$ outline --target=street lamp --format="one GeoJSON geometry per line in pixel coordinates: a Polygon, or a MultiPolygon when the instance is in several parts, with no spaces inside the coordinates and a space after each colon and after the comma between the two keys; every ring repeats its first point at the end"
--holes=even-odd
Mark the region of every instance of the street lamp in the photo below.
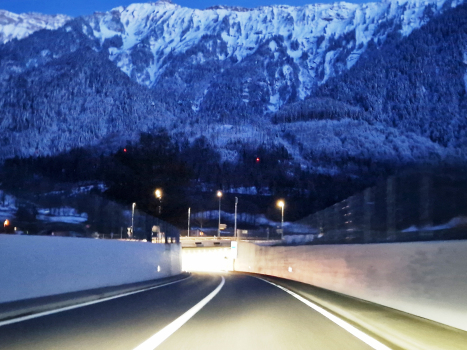
{"type": "Polygon", "coordinates": [[[131,230],[131,234],[134,238],[134,214],[136,203],[132,203],[132,221],[131,230]]]}
{"type": "Polygon", "coordinates": [[[277,205],[280,209],[281,207],[281,239],[283,239],[283,230],[284,216],[284,212],[285,202],[283,200],[279,200],[277,203],[277,205]]]}
{"type": "Polygon", "coordinates": [[[187,237],[190,237],[190,221],[191,211],[191,207],[189,207],[188,210],[188,224],[187,237]]]}
{"type": "Polygon", "coordinates": [[[6,230],[7,226],[11,225],[10,224],[10,222],[7,218],[4,222],[4,231],[6,234],[6,230]]]}
{"type": "Polygon", "coordinates": [[[157,189],[156,188],[155,193],[156,198],[161,199],[162,197],[162,191],[161,189],[157,189]]]}
{"type": "Polygon", "coordinates": [[[219,211],[218,228],[218,237],[220,237],[220,232],[221,216],[221,203],[222,193],[221,191],[217,191],[217,195],[219,199],[219,211]]]}
{"type": "Polygon", "coordinates": [[[155,197],[159,200],[159,204],[158,209],[159,214],[161,214],[161,208],[162,194],[162,190],[160,189],[156,189],[155,192],[155,197]]]}
{"type": "Polygon", "coordinates": [[[238,199],[239,198],[235,197],[235,207],[234,224],[234,237],[237,237],[238,240],[237,229],[237,211],[238,199]]]}

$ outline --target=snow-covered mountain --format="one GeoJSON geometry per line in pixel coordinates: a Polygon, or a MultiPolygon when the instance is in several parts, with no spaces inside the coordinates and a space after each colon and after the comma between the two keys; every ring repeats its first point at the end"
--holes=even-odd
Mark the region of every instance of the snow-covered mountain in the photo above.
{"type": "Polygon", "coordinates": [[[173,70],[175,65],[179,71],[184,66],[194,67],[219,66],[216,70],[207,73],[205,77],[195,79],[178,74],[172,78],[170,84],[184,84],[186,88],[178,86],[176,94],[178,98],[190,99],[191,108],[196,111],[202,108],[203,100],[215,86],[214,81],[226,74],[222,70],[229,70],[230,65],[254,57],[255,68],[260,77],[250,81],[246,78],[241,87],[242,100],[245,104],[254,103],[257,98],[254,90],[261,90],[263,112],[276,110],[285,103],[304,98],[312,92],[313,88],[354,65],[371,40],[378,44],[382,43],[388,34],[398,32],[406,36],[427,22],[433,14],[439,13],[442,9],[457,6],[463,0],[410,0],[386,1],[363,4],[340,3],[307,5],[302,7],[282,6],[269,6],[250,9],[219,6],[202,10],[197,10],[181,7],[166,0],[161,0],[155,3],[135,4],[125,7],[118,7],[106,13],[97,13],[87,18],[93,30],[90,34],[103,42],[108,39],[121,44],[109,49],[109,57],[127,74],[139,83],[155,88],[161,80],[167,81],[164,72],[173,70]],[[193,93],[192,84],[193,80],[200,85],[193,93]]]}
{"type": "MultiPolygon", "coordinates": [[[[109,59],[136,82],[166,93],[168,84],[172,99],[195,112],[212,110],[213,95],[217,95],[218,81],[226,80],[235,87],[230,103],[241,104],[247,114],[260,114],[276,111],[285,104],[304,99],[319,85],[353,66],[365,50],[370,40],[380,46],[389,34],[399,33],[405,36],[429,21],[432,16],[460,4],[464,0],[388,0],[364,4],[354,4],[342,2],[331,4],[316,4],[299,7],[280,5],[249,9],[235,7],[217,6],[202,10],[185,8],[166,0],[160,0],[154,3],[138,3],[85,17],[81,30],[92,40],[99,40],[101,47],[108,51],[109,59]],[[242,72],[254,71],[255,78],[247,78],[232,82],[231,75],[238,75],[239,66],[242,72]],[[203,74],[193,74],[194,70],[200,70],[203,74]]],[[[15,14],[0,10],[0,40],[4,43],[14,38],[21,39],[42,28],[51,29],[59,28],[71,18],[63,15],[15,14]]],[[[71,31],[71,24],[66,30],[71,31]]]]}
{"type": "Polygon", "coordinates": [[[58,28],[72,18],[65,15],[48,15],[36,13],[30,13],[16,14],[4,10],[0,10],[0,43],[5,43],[14,39],[22,39],[39,30],[44,29],[48,29],[53,30],[58,28]]]}
{"type": "Polygon", "coordinates": [[[142,133],[164,126],[175,137],[194,139],[203,135],[222,152],[223,159],[234,160],[243,144],[253,148],[264,145],[281,145],[303,166],[335,173],[352,159],[356,162],[388,162],[392,164],[418,162],[428,158],[444,159],[467,142],[464,55],[466,44],[463,26],[467,26],[467,7],[458,0],[409,0],[362,4],[337,3],[309,5],[301,7],[271,6],[249,9],[218,6],[204,10],[183,8],[168,1],[132,5],[71,20],[56,30],[37,32],[24,39],[0,44],[0,158],[57,153],[75,147],[102,145],[111,151],[142,133]]]}

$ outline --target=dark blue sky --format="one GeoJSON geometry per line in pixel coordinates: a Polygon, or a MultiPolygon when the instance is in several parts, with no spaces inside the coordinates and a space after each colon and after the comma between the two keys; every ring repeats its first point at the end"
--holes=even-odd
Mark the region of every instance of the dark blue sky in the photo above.
{"type": "MultiPolygon", "coordinates": [[[[15,13],[32,12],[37,12],[51,14],[55,14],[59,13],[74,16],[86,15],[91,14],[96,11],[107,11],[113,8],[121,5],[125,6],[137,2],[147,2],[140,0],[69,0],[0,0],[0,9],[7,10],[15,13]]],[[[316,1],[310,0],[173,0],[173,2],[186,7],[202,9],[211,6],[220,4],[233,6],[254,7],[276,4],[284,4],[296,6],[318,2],[321,3],[327,3],[336,2],[333,0],[320,0],[316,1]]],[[[346,0],[349,2],[360,3],[372,1],[358,0],[346,0]]]]}

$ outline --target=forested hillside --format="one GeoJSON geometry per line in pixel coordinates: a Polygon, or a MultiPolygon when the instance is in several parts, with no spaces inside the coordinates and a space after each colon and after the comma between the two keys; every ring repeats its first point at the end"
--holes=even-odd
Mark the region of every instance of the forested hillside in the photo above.
{"type": "Polygon", "coordinates": [[[369,47],[352,69],[329,80],[303,101],[288,105],[272,115],[272,121],[278,125],[286,124],[288,129],[298,131],[290,133],[291,142],[301,143],[302,155],[316,161],[323,157],[331,163],[338,158],[345,163],[356,161],[385,160],[394,164],[406,163],[462,161],[465,157],[467,117],[466,91],[467,47],[467,5],[462,5],[433,19],[426,25],[404,38],[396,33],[387,37],[385,44],[379,48],[371,41],[369,47]],[[312,145],[303,140],[303,135],[308,135],[308,139],[314,140],[312,145]]]}
{"type": "Polygon", "coordinates": [[[211,197],[215,190],[222,189],[230,196],[240,195],[248,212],[277,215],[274,199],[287,196],[295,219],[330,205],[390,174],[409,167],[440,166],[463,166],[466,160],[467,10],[467,6],[453,2],[424,4],[412,1],[402,5],[389,4],[290,8],[254,10],[217,8],[193,13],[199,16],[178,32],[179,20],[186,15],[179,7],[166,2],[116,9],[108,13],[73,19],[57,30],[36,32],[21,40],[13,40],[0,46],[0,156],[5,162],[2,187],[40,189],[44,181],[75,183],[90,181],[105,183],[108,197],[128,204],[137,199],[148,213],[155,211],[152,190],[163,186],[168,192],[166,219],[176,222],[184,220],[184,207],[190,205],[196,210],[214,210],[217,203],[211,197]],[[313,23],[313,35],[299,30],[306,23],[313,23]],[[133,21],[124,21],[130,8],[136,10],[133,21]],[[262,26],[271,32],[256,30],[252,35],[248,30],[262,26]],[[127,38],[140,33],[133,43],[127,38]],[[286,33],[280,31],[285,28],[295,28],[286,33]],[[198,27],[206,30],[198,36],[198,27]],[[266,23],[254,22],[261,17],[266,23]]]}
{"type": "Polygon", "coordinates": [[[203,135],[212,148],[217,148],[223,161],[234,162],[240,160],[242,149],[284,147],[296,163],[316,173],[335,174],[348,171],[359,177],[360,164],[369,163],[400,165],[460,157],[464,141],[462,114],[464,103],[463,64],[465,8],[456,1],[420,2],[411,0],[405,3],[384,2],[361,5],[340,3],[299,7],[275,6],[252,9],[219,7],[203,10],[189,10],[166,1],[148,4],[136,4],[72,20],[56,30],[40,30],[21,40],[13,40],[0,46],[0,102],[2,135],[0,157],[48,155],[78,147],[98,146],[99,151],[112,152],[129,140],[137,140],[139,133],[165,127],[173,137],[192,141],[203,135]]]}
{"type": "Polygon", "coordinates": [[[19,197],[29,198],[33,203],[35,196],[51,193],[56,193],[58,189],[92,183],[101,185],[105,190],[105,196],[131,207],[131,203],[137,202],[139,209],[184,227],[186,216],[186,208],[191,207],[194,212],[216,210],[218,204],[216,190],[223,190],[223,211],[232,212],[235,195],[241,200],[240,212],[256,215],[264,215],[273,220],[278,220],[276,198],[287,197],[288,220],[296,220],[313,211],[324,208],[385,176],[391,172],[391,168],[379,167],[359,178],[343,174],[333,176],[313,173],[296,164],[284,148],[260,147],[256,149],[243,148],[239,159],[235,162],[222,162],[219,152],[211,147],[206,139],[202,137],[192,141],[171,138],[165,129],[152,133],[143,133],[138,141],[128,144],[112,154],[98,155],[96,150],[81,148],[53,156],[8,159],[1,169],[0,176],[2,187],[19,197]],[[155,188],[163,188],[163,212],[158,214],[159,204],[154,196],[155,188]]]}
{"type": "Polygon", "coordinates": [[[327,98],[349,105],[360,110],[369,122],[376,122],[425,137],[442,146],[466,147],[467,107],[467,5],[462,5],[438,17],[433,19],[421,29],[416,29],[409,37],[402,39],[398,34],[388,37],[384,46],[379,49],[370,49],[365,52],[354,68],[331,80],[317,91],[316,96],[327,98]]]}
{"type": "MultiPolygon", "coordinates": [[[[102,52],[96,52],[96,43],[78,31],[67,31],[63,29],[56,31],[41,31],[21,41],[0,46],[0,85],[1,125],[4,131],[1,140],[0,157],[53,154],[69,149],[98,143],[107,144],[110,149],[117,147],[126,139],[138,136],[139,132],[154,128],[154,126],[167,126],[173,118],[154,98],[149,90],[133,81],[114,65],[109,62],[102,52]]],[[[84,23],[78,19],[68,24],[79,28],[84,23]]]]}

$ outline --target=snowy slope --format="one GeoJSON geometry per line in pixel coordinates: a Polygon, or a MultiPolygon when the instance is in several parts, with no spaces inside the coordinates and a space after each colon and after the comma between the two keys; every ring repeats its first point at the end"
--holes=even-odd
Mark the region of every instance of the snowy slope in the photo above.
{"type": "MultiPolygon", "coordinates": [[[[271,6],[248,9],[219,6],[203,10],[184,8],[165,0],[156,3],[134,4],[127,7],[118,7],[109,12],[96,14],[88,18],[95,36],[103,42],[107,39],[118,37],[122,39],[123,45],[109,48],[110,58],[127,74],[140,83],[151,87],[157,83],[165,69],[171,65],[171,58],[184,54],[209,36],[215,39],[207,43],[207,50],[215,48],[215,57],[199,51],[189,59],[193,65],[201,65],[209,60],[222,61],[232,59],[238,63],[254,53],[265,44],[272,53],[273,59],[286,61],[269,81],[269,110],[275,110],[291,96],[280,96],[280,87],[289,84],[297,77],[298,98],[302,99],[312,91],[313,87],[324,82],[330,77],[352,66],[358,59],[370,40],[381,43],[389,32],[397,30],[403,35],[407,35],[428,21],[431,15],[438,12],[445,6],[456,7],[462,0],[430,0],[386,1],[376,3],[356,4],[342,2],[331,4],[314,4],[301,7],[283,6],[271,6]]],[[[193,109],[197,110],[203,96],[198,96],[198,101],[193,101],[193,109]]],[[[250,101],[247,95],[244,102],[250,101]]]]}
{"type": "Polygon", "coordinates": [[[15,14],[4,10],[0,10],[0,43],[5,43],[14,39],[22,39],[28,36],[34,32],[43,29],[48,29],[52,30],[60,27],[71,18],[65,15],[49,15],[34,13],[15,14]]]}
{"type": "MultiPolygon", "coordinates": [[[[143,133],[163,126],[175,137],[193,140],[203,135],[220,151],[223,159],[235,161],[240,146],[281,145],[303,166],[311,166],[323,172],[335,173],[347,157],[409,163],[432,157],[443,159],[449,152],[416,128],[396,127],[349,97],[346,103],[340,102],[341,95],[320,99],[318,92],[356,70],[380,71],[381,67],[368,57],[394,42],[402,43],[422,32],[435,57],[437,48],[445,43],[445,38],[429,37],[427,27],[450,12],[463,14],[461,0],[409,0],[362,4],[341,3],[308,5],[303,7],[271,6],[249,9],[218,6],[204,10],[187,9],[167,1],[132,5],[72,20],[56,30],[38,32],[25,39],[0,45],[0,109],[3,115],[0,131],[7,136],[2,141],[0,157],[54,154],[77,147],[97,144],[108,152],[143,133]],[[317,102],[309,103],[307,111],[316,116],[289,118],[294,113],[305,113],[301,105],[317,97],[317,102]],[[290,105],[289,113],[272,123],[275,111],[286,112],[290,105]],[[400,34],[406,38],[386,40],[390,35],[398,38],[400,34]]],[[[452,138],[463,140],[464,127],[462,122],[450,128],[456,132],[452,138]]],[[[359,80],[358,92],[373,89],[377,84],[366,86],[365,76],[359,80]]],[[[383,86],[394,92],[399,83],[396,77],[383,86]]],[[[396,68],[404,53],[398,53],[390,70],[396,68]]],[[[455,22],[447,21],[448,31],[456,32],[455,22]]],[[[402,96],[400,109],[413,100],[402,96]]],[[[426,78],[422,76],[410,84],[425,84],[426,78]]],[[[441,135],[451,126],[439,123],[441,135]]],[[[402,75],[401,85],[411,90],[413,86],[405,84],[402,75]]],[[[427,85],[419,87],[421,92],[433,88],[427,85]]],[[[446,62],[446,56],[440,54],[437,60],[446,62]]],[[[397,109],[390,117],[398,121],[397,109]]],[[[456,91],[453,98],[462,95],[456,91]]],[[[378,97],[376,103],[385,97],[378,97]]]]}
{"type": "MultiPolygon", "coordinates": [[[[113,62],[132,79],[145,86],[166,91],[167,85],[174,86],[172,100],[183,100],[192,111],[197,112],[209,109],[212,104],[209,96],[217,94],[217,81],[230,80],[229,74],[236,74],[233,70],[241,66],[243,72],[255,70],[257,76],[253,81],[237,82],[238,88],[243,90],[233,99],[244,102],[247,114],[260,114],[276,111],[285,104],[304,99],[319,85],[353,66],[372,40],[380,46],[388,34],[398,31],[405,36],[429,21],[431,17],[445,9],[459,5],[463,0],[403,0],[356,4],[337,2],[333,4],[315,4],[298,7],[282,5],[261,7],[250,9],[234,7],[217,6],[203,10],[185,8],[166,0],[160,0],[154,3],[138,3],[85,17],[82,31],[92,40],[98,39],[113,62]],[[204,72],[201,77],[181,74],[174,76],[173,71],[185,72],[198,69],[204,72]],[[211,71],[205,74],[206,67],[211,71]],[[257,102],[260,97],[260,107],[257,102]]],[[[41,28],[56,29],[71,18],[62,15],[52,16],[36,14],[14,14],[0,10],[0,40],[4,43],[14,38],[21,39],[41,28]]]]}

